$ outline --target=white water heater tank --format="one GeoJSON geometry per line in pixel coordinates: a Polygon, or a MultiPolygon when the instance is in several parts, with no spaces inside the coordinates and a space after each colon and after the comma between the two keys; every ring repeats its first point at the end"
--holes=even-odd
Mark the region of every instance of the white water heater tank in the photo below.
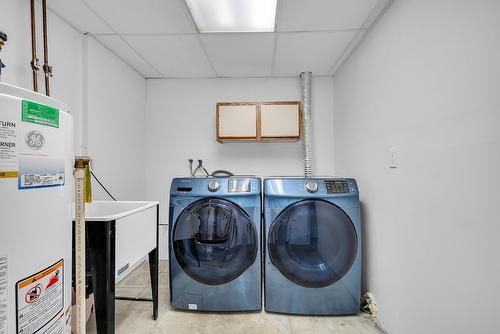
{"type": "Polygon", "coordinates": [[[73,119],[65,105],[57,100],[20,88],[0,83],[0,334],[70,333],[72,260],[72,232],[71,205],[73,197],[73,119]]]}

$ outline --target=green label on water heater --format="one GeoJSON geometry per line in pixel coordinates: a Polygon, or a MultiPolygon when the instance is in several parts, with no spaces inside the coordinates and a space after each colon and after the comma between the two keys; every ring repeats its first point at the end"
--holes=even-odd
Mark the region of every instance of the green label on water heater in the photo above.
{"type": "Polygon", "coordinates": [[[59,110],[48,106],[36,103],[31,101],[23,100],[22,103],[22,122],[30,122],[36,124],[58,128],[59,128],[59,110]]]}

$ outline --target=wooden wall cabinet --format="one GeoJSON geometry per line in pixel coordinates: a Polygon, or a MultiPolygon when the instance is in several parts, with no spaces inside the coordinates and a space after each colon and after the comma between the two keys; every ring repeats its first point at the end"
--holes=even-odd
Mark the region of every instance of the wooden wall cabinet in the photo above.
{"type": "Polygon", "coordinates": [[[236,141],[297,141],[301,139],[301,122],[300,101],[287,101],[285,102],[219,102],[216,106],[216,131],[217,141],[221,142],[236,141]]]}

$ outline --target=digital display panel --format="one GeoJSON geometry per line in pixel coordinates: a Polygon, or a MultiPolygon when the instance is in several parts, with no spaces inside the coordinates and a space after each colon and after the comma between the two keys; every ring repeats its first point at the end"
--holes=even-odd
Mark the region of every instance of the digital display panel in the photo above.
{"type": "Polygon", "coordinates": [[[343,193],[348,193],[349,191],[347,181],[343,180],[325,180],[325,184],[326,188],[328,194],[343,193]]]}
{"type": "Polygon", "coordinates": [[[251,179],[230,179],[228,182],[228,192],[230,193],[251,192],[251,179]]]}

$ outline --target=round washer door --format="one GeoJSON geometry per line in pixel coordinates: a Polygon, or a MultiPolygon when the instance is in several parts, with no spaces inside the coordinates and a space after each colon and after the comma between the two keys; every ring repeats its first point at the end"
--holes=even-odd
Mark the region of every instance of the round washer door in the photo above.
{"type": "Polygon", "coordinates": [[[357,237],[355,227],[346,213],[336,205],[323,200],[314,199],[299,201],[289,206],[280,213],[270,227],[268,245],[270,259],[272,263],[287,279],[301,286],[312,288],[321,288],[332,284],[339,280],[348,272],[354,261],[357,251],[357,237]]]}
{"type": "Polygon", "coordinates": [[[209,285],[217,285],[229,282],[238,277],[255,262],[258,250],[258,239],[255,226],[248,215],[241,207],[227,200],[216,198],[206,198],[195,202],[186,207],[176,221],[173,232],[173,247],[175,258],[184,272],[197,281],[209,285]]]}

